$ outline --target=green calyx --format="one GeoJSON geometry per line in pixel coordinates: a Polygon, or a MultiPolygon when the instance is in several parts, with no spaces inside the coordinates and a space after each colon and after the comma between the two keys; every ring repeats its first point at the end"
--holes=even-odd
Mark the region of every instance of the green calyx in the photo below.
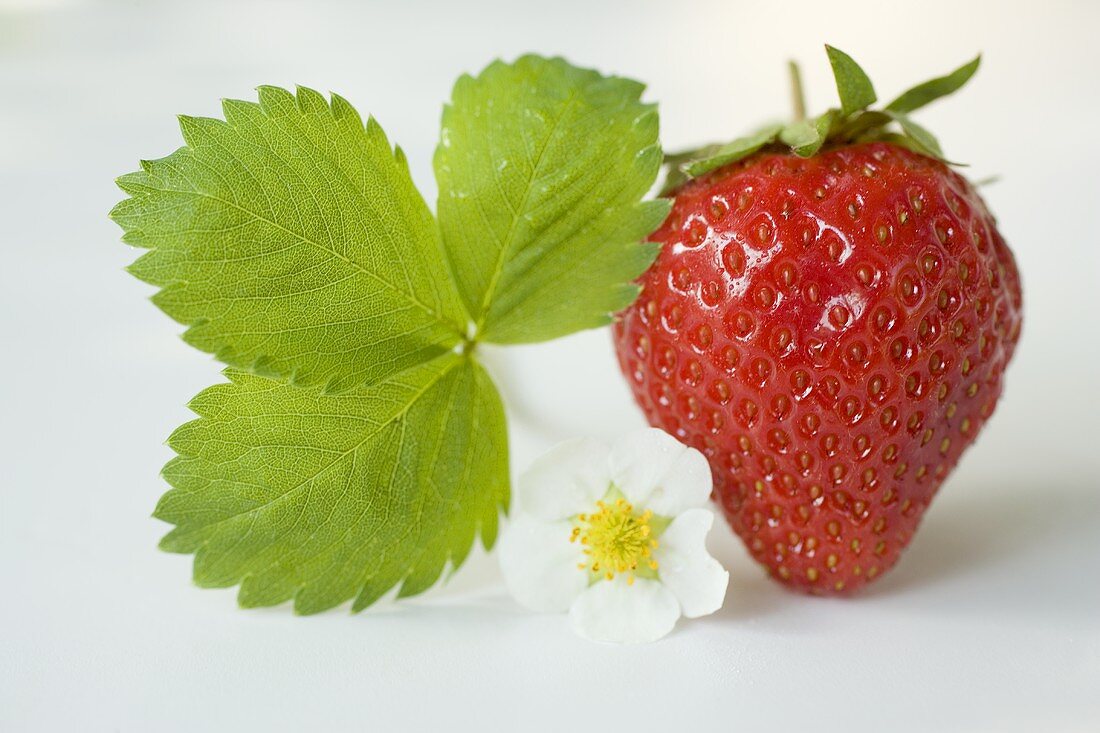
{"type": "Polygon", "coordinates": [[[946,162],[939,142],[929,131],[912,120],[909,113],[958,90],[974,75],[980,65],[980,55],[950,73],[914,86],[880,109],[871,109],[878,98],[868,74],[848,55],[835,47],[825,45],[836,83],[840,104],[839,108],[830,108],[817,117],[806,118],[799,69],[793,61],[790,65],[795,119],[786,124],[773,124],[724,144],[714,144],[683,152],[666,154],[664,162],[670,166],[661,195],[670,194],[688,181],[760,151],[789,152],[801,157],[813,156],[823,149],[858,143],[887,141],[946,162]]]}

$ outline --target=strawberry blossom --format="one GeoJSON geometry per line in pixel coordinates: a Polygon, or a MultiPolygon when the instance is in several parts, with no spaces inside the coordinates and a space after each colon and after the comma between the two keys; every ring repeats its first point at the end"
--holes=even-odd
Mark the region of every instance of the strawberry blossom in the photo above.
{"type": "Polygon", "coordinates": [[[707,504],[711,489],[711,473],[705,457],[659,429],[646,429],[628,434],[610,447],[594,440],[578,439],[561,443],[536,460],[520,478],[517,488],[517,508],[500,545],[500,563],[508,589],[521,604],[538,612],[569,612],[574,629],[582,636],[596,641],[649,642],[667,635],[681,616],[692,618],[714,613],[723,603],[729,575],[707,551],[704,541],[715,519],[707,504]]]}

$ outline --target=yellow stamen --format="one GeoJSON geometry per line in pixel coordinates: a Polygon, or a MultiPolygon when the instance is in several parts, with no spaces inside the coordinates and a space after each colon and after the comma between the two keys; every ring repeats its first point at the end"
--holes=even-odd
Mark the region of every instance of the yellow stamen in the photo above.
{"type": "MultiPolygon", "coordinates": [[[[654,516],[652,510],[636,513],[633,506],[621,496],[595,502],[599,511],[578,515],[570,534],[570,542],[580,541],[590,562],[578,564],[579,568],[588,571],[593,577],[611,580],[617,573],[628,573],[627,583],[632,584],[638,567],[649,568],[642,575],[657,569],[657,563],[650,557],[659,544],[654,537],[655,531],[651,523],[654,516]]],[[[619,493],[613,488],[610,493],[619,493]]]]}

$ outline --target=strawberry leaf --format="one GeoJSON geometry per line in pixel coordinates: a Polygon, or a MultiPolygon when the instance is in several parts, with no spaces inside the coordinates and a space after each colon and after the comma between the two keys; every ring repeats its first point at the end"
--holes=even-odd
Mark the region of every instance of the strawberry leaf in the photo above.
{"type": "Polygon", "coordinates": [[[506,506],[508,494],[507,443],[501,402],[487,375],[471,358],[447,354],[378,383],[332,395],[237,371],[227,371],[230,382],[207,388],[190,405],[200,418],[178,428],[168,443],[180,455],[166,466],[164,475],[173,488],[162,497],[154,515],[177,526],[160,543],[164,550],[195,554],[194,579],[202,587],[240,586],[238,598],[243,607],[269,606],[293,599],[296,612],[310,615],[354,598],[355,610],[368,606],[399,582],[401,596],[417,594],[436,582],[448,563],[456,568],[466,556],[478,531],[488,547],[495,538],[498,510],[506,506]]]}
{"type": "Polygon", "coordinates": [[[847,53],[826,44],[826,49],[835,79],[843,115],[848,115],[868,107],[876,101],[877,97],[870,79],[860,66],[847,53]]]}
{"type": "Polygon", "coordinates": [[[644,86],[633,81],[573,67],[563,60],[526,56],[511,64],[494,62],[477,77],[461,77],[444,112],[441,141],[434,160],[439,189],[438,214],[450,262],[479,339],[499,343],[535,342],[610,323],[611,314],[631,304],[639,292],[634,280],[653,261],[658,248],[643,241],[667,216],[667,201],[643,201],[661,166],[656,108],[638,101],[644,86]]]}
{"type": "Polygon", "coordinates": [[[640,243],[667,214],[668,201],[642,202],[660,165],[655,108],[640,103],[641,84],[570,67],[565,61],[526,57],[511,66],[495,62],[479,79],[461,79],[444,120],[443,143],[438,154],[443,232],[412,183],[406,161],[372,118],[365,123],[344,99],[307,90],[259,89],[259,103],[225,101],[224,120],[181,118],[186,147],[117,181],[128,196],[111,214],[125,231],[124,241],[148,250],[131,268],[134,275],[161,288],[154,301],[188,328],[185,340],[229,363],[229,382],[204,391],[191,403],[200,418],[179,428],[169,441],[178,456],[163,469],[170,486],[155,514],[176,527],[161,541],[164,550],[194,553],[194,577],[199,586],[239,586],[241,606],[263,606],[293,599],[296,612],[313,613],[352,599],[359,610],[399,583],[401,597],[421,592],[463,562],[478,531],[487,548],[495,539],[498,512],[508,501],[507,435],[498,392],[472,355],[475,340],[535,341],[606,322],[637,295],[634,279],[655,257],[656,246],[640,243]]]}
{"type": "Polygon", "coordinates": [[[467,316],[446,268],[437,224],[410,177],[403,153],[392,148],[380,126],[372,119],[365,124],[351,105],[335,94],[330,103],[315,91],[302,88],[295,94],[273,87],[260,87],[259,102],[224,101],[225,120],[180,117],[186,146],[166,158],[142,162],[142,171],[119,177],[118,184],[130,197],[117,205],[110,216],[125,229],[124,241],[147,250],[129,269],[137,277],[160,288],[153,301],[172,318],[188,326],[184,340],[234,367],[337,390],[380,379],[450,350],[465,335],[467,316]]]}
{"type": "Polygon", "coordinates": [[[884,109],[889,112],[906,114],[922,107],[937,99],[955,92],[969,81],[979,67],[981,59],[980,55],[949,74],[927,81],[908,90],[887,105],[884,109]]]}

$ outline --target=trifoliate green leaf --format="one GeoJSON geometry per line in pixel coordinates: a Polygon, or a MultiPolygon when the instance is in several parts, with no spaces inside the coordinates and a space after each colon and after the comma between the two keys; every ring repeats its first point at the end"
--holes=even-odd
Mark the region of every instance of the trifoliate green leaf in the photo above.
{"type": "Polygon", "coordinates": [[[908,90],[887,105],[884,109],[889,112],[893,112],[905,114],[920,108],[937,99],[955,92],[965,84],[979,68],[981,55],[947,75],[935,78],[918,85],[908,90]]]}
{"type": "Polygon", "coordinates": [[[836,82],[839,97],[841,102],[842,114],[846,116],[868,107],[876,101],[877,97],[870,79],[860,66],[847,53],[826,44],[826,49],[836,82]]]}
{"type": "Polygon", "coordinates": [[[455,568],[464,560],[479,529],[486,547],[494,543],[498,513],[508,498],[507,440],[501,402],[488,376],[471,357],[447,354],[369,386],[361,386],[335,395],[237,371],[226,371],[231,382],[206,389],[190,405],[200,418],[177,429],[169,444],[179,455],[163,471],[173,488],[162,498],[155,516],[177,525],[161,542],[167,551],[195,553],[194,579],[202,587],[240,586],[238,598],[242,607],[267,606],[293,599],[296,613],[320,612],[353,598],[355,610],[368,606],[399,582],[402,597],[431,587],[448,563],[455,568]]]}
{"type": "Polygon", "coordinates": [[[436,222],[411,180],[403,153],[394,150],[373,118],[365,124],[348,102],[333,94],[331,104],[315,91],[299,88],[297,95],[272,87],[259,88],[259,103],[225,101],[224,120],[180,117],[186,146],[164,159],[143,162],[142,171],[122,176],[117,182],[129,196],[111,214],[126,231],[124,241],[150,250],[130,266],[134,275],[163,289],[153,299],[168,315],[189,327],[184,339],[234,367],[337,390],[377,380],[448,351],[466,332],[467,318],[446,265],[436,222]]]}
{"type": "Polygon", "coordinates": [[[633,281],[652,262],[658,247],[642,242],[666,217],[669,205],[666,201],[641,201],[653,183],[661,164],[656,108],[638,101],[644,87],[636,82],[574,67],[563,60],[526,56],[511,64],[494,62],[477,77],[461,77],[444,112],[441,140],[434,159],[439,188],[438,214],[449,259],[480,339],[500,343],[536,342],[611,322],[611,314],[630,304],[639,292],[633,281]]]}
{"type": "Polygon", "coordinates": [[[770,125],[747,137],[739,138],[721,146],[709,156],[686,164],[683,169],[691,177],[698,177],[728,164],[747,157],[776,140],[783,127],[782,125],[770,125]]]}
{"type": "Polygon", "coordinates": [[[130,268],[136,276],[161,288],[154,301],[188,328],[185,340],[229,363],[229,382],[204,391],[192,404],[200,418],[180,428],[169,442],[178,454],[163,472],[171,486],[155,515],[177,526],[161,543],[169,551],[195,553],[194,575],[198,585],[223,587],[239,584],[242,606],[271,605],[293,598],[297,612],[312,613],[352,599],[359,610],[399,583],[401,596],[421,592],[463,561],[478,530],[489,547],[508,496],[507,438],[499,395],[471,354],[474,340],[537,341],[606,322],[638,294],[633,281],[655,257],[656,245],[641,242],[667,216],[668,201],[642,202],[660,166],[656,109],[640,103],[641,84],[574,68],[563,61],[525,57],[513,65],[494,63],[479,78],[461,80],[445,116],[438,162],[445,235],[412,183],[405,159],[372,119],[366,124],[342,97],[262,87],[258,103],[226,101],[223,120],[180,118],[186,147],[118,180],[129,197],[112,211],[129,243],[149,250],[130,268]]]}

